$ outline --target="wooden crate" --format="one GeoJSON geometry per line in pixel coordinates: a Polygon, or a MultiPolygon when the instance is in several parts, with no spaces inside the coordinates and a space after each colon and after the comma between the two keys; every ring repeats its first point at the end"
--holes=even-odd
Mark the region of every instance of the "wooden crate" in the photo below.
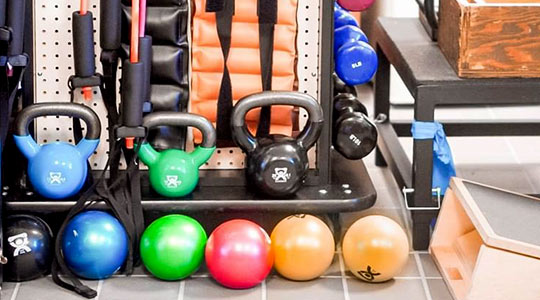
{"type": "Polygon", "coordinates": [[[525,77],[540,77],[540,0],[440,0],[440,19],[438,39],[440,48],[457,73],[459,77],[480,78],[525,77]]]}
{"type": "Polygon", "coordinates": [[[453,178],[449,189],[446,193],[434,232],[430,247],[430,252],[454,298],[458,300],[507,300],[511,299],[528,300],[540,300],[540,199],[503,190],[464,180],[453,178]]]}

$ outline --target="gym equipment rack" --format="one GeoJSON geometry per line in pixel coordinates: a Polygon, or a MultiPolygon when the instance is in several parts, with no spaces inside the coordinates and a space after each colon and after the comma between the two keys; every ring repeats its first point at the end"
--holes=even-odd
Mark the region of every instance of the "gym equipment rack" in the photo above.
{"type": "MultiPolygon", "coordinates": [[[[304,213],[329,214],[336,235],[339,236],[339,212],[359,211],[371,207],[376,201],[376,192],[362,160],[348,161],[331,149],[332,134],[331,125],[333,88],[332,84],[333,62],[333,0],[320,0],[315,15],[298,17],[298,63],[297,72],[300,90],[313,95],[321,103],[326,121],[316,147],[310,151],[310,168],[305,186],[293,198],[285,199],[264,198],[246,189],[243,165],[243,155],[237,149],[227,148],[216,151],[216,157],[224,157],[234,152],[235,161],[213,161],[200,172],[201,177],[199,187],[190,195],[184,198],[172,199],[160,196],[150,189],[146,171],[142,173],[141,185],[143,197],[142,205],[146,215],[169,213],[199,214],[206,212],[218,213],[225,212],[232,214],[247,213],[256,215],[260,213],[304,213]],[[316,53],[307,52],[316,48],[316,53]],[[319,30],[313,30],[314,23],[319,30]],[[313,47],[316,39],[317,47],[313,47]]],[[[43,31],[52,31],[51,35],[55,35],[55,30],[65,30],[68,37],[66,26],[56,24],[57,28],[39,28],[45,22],[58,22],[58,18],[68,19],[74,7],[58,9],[59,5],[66,6],[65,2],[57,0],[27,0],[29,16],[27,35],[34,36],[34,40],[25,44],[25,50],[33,59],[33,66],[24,85],[24,94],[35,102],[40,102],[51,96],[57,101],[63,99],[69,102],[69,95],[64,85],[72,71],[67,65],[42,65],[39,61],[62,54],[58,64],[73,60],[68,58],[71,48],[68,40],[48,40],[43,31]],[[62,78],[48,78],[49,69],[66,68],[62,78]],[[56,49],[63,52],[45,53],[43,49],[56,49]],[[63,11],[62,16],[49,14],[57,11],[63,11]],[[63,42],[62,47],[54,47],[57,42],[63,42]],[[54,87],[63,89],[55,91],[54,87]]],[[[3,187],[5,213],[28,213],[55,216],[67,212],[77,199],[53,200],[45,199],[19,183],[3,187]]],[[[72,132],[66,129],[71,126],[71,120],[51,117],[34,123],[38,143],[46,142],[47,133],[44,129],[47,125],[56,138],[61,130],[65,130],[65,141],[72,139],[72,132]]],[[[100,146],[90,162],[96,176],[104,165],[108,148],[104,134],[100,146]]],[[[99,98],[90,103],[105,124],[105,111],[99,98]]],[[[299,11],[314,9],[314,1],[298,0],[299,11]]],[[[95,15],[99,18],[98,0],[91,0],[90,6],[95,15]]],[[[301,110],[300,116],[301,127],[306,118],[301,110]]],[[[19,162],[23,169],[24,159],[19,162]]],[[[97,204],[95,208],[104,207],[97,204]]],[[[75,95],[80,100],[81,95],[75,95]]],[[[94,91],[94,98],[98,97],[94,91]]]]}

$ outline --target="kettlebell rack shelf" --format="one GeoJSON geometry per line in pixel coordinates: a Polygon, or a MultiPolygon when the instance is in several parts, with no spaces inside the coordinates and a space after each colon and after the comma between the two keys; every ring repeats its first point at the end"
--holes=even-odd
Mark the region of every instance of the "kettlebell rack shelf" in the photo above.
{"type": "MultiPolygon", "coordinates": [[[[303,186],[294,198],[280,199],[262,198],[242,186],[206,186],[202,188],[198,188],[188,197],[177,199],[171,199],[160,196],[151,190],[147,180],[143,177],[143,207],[144,211],[161,212],[178,212],[191,213],[209,211],[218,212],[241,211],[305,213],[332,213],[363,210],[372,206],[376,199],[376,192],[368,173],[362,161],[351,161],[347,160],[337,153],[332,153],[332,162],[334,166],[331,178],[332,184],[316,186],[303,186]]],[[[59,212],[67,212],[75,202],[74,200],[53,200],[45,199],[33,192],[9,187],[4,190],[6,209],[10,212],[35,212],[43,214],[59,212]]],[[[96,204],[93,208],[104,208],[104,204],[96,204]]]]}

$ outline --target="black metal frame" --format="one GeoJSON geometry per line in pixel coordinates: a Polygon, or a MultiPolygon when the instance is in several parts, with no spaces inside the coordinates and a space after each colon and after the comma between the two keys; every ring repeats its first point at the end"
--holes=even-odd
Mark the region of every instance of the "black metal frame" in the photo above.
{"type": "MultiPolygon", "coordinates": [[[[196,189],[191,195],[181,199],[166,199],[157,195],[149,188],[148,183],[144,178],[148,174],[144,171],[142,176],[143,208],[146,213],[183,213],[190,214],[206,212],[226,213],[241,212],[255,212],[274,213],[278,212],[328,214],[335,228],[339,227],[338,212],[357,211],[369,208],[376,202],[376,191],[362,161],[348,161],[331,150],[332,133],[331,129],[332,101],[333,84],[332,80],[333,66],[333,16],[334,0],[321,0],[321,22],[329,25],[321,27],[320,38],[321,52],[319,57],[321,65],[319,83],[319,92],[324,115],[328,121],[324,123],[320,139],[317,144],[317,168],[309,171],[305,186],[292,199],[280,199],[262,198],[246,188],[244,170],[201,170],[200,188],[196,189]]],[[[3,203],[4,213],[16,213],[20,212],[55,215],[67,212],[74,202],[75,198],[60,201],[44,199],[19,183],[13,182],[3,203]]],[[[34,99],[33,70],[29,68],[24,86],[24,95],[26,99],[34,99]]],[[[26,52],[33,58],[33,33],[29,28],[26,52]]],[[[32,23],[31,5],[29,5],[27,20],[32,23]]],[[[24,159],[19,163],[24,166],[24,159]]],[[[26,0],[31,4],[33,0],[26,0]]]]}
{"type": "MultiPolygon", "coordinates": [[[[432,196],[433,140],[413,140],[413,162],[411,163],[398,140],[402,136],[410,136],[410,122],[390,122],[390,66],[393,65],[415,100],[414,105],[414,117],[416,121],[434,122],[434,111],[437,106],[446,105],[488,105],[539,104],[540,79],[459,79],[440,51],[437,44],[431,41],[424,31],[418,19],[381,18],[377,23],[374,36],[379,63],[379,69],[376,76],[374,109],[376,115],[383,114],[386,120],[378,126],[380,136],[376,156],[376,165],[389,166],[399,186],[415,189],[408,202],[411,207],[433,207],[437,205],[432,196]]],[[[526,121],[517,121],[485,122],[479,121],[460,121],[443,124],[447,136],[491,136],[495,135],[528,136],[540,135],[540,122],[526,121]]],[[[433,218],[438,215],[438,210],[412,210],[413,232],[413,249],[427,249],[430,237],[430,225],[433,218]]]]}

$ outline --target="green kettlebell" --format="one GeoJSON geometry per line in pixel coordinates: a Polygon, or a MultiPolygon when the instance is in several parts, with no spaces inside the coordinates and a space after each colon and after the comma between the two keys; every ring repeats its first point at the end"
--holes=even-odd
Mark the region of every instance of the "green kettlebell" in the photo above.
{"type": "Polygon", "coordinates": [[[138,155],[142,162],[148,166],[150,182],[155,191],[164,196],[169,197],[180,197],[190,194],[195,188],[199,179],[199,167],[205,163],[212,155],[216,148],[216,132],[212,124],[205,118],[201,116],[193,114],[180,112],[158,112],[150,114],[144,118],[143,125],[147,130],[153,127],[166,125],[175,126],[191,126],[200,130],[203,135],[203,142],[194,151],[190,153],[177,149],[170,149],[159,152],[154,149],[148,142],[144,141],[140,148],[138,155]]]}

